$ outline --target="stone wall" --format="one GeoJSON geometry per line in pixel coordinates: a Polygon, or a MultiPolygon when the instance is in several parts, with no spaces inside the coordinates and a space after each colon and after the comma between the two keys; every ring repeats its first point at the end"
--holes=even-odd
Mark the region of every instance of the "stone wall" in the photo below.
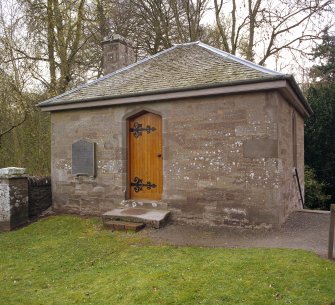
{"type": "MultiPolygon", "coordinates": [[[[260,92],[254,93],[198,98],[91,109],[72,110],[52,113],[52,174],[53,208],[58,211],[98,215],[119,205],[122,200],[127,199],[127,138],[126,121],[128,117],[143,110],[151,111],[162,116],[163,128],[163,200],[172,212],[172,219],[197,224],[201,223],[213,225],[232,224],[244,225],[281,224],[289,210],[295,207],[286,191],[285,176],[292,176],[292,168],[282,164],[289,164],[287,158],[292,158],[287,154],[281,153],[281,146],[289,135],[280,132],[287,103],[277,92],[260,92]],[[97,174],[96,178],[76,177],[71,174],[71,144],[82,138],[97,142],[97,174]]],[[[303,148],[301,128],[303,121],[299,117],[299,150],[303,148]]],[[[303,157],[298,163],[303,167],[303,157]]],[[[290,194],[295,191],[291,187],[290,194]]]]}
{"type": "Polygon", "coordinates": [[[45,210],[50,207],[52,202],[50,177],[28,177],[24,168],[15,168],[12,167],[0,169],[0,231],[8,231],[24,225],[29,222],[30,219],[38,216],[45,210]]]}
{"type": "Polygon", "coordinates": [[[278,130],[279,138],[279,148],[280,146],[279,155],[279,167],[282,172],[280,183],[282,187],[281,186],[280,200],[284,208],[281,215],[281,222],[283,222],[292,211],[302,208],[297,182],[293,172],[294,165],[293,132],[293,116],[295,116],[296,123],[297,153],[297,167],[300,183],[302,187],[302,192],[304,197],[304,121],[301,115],[280,96],[279,97],[279,126],[278,130]]]}
{"type": "Polygon", "coordinates": [[[29,197],[28,203],[29,217],[32,218],[39,216],[42,212],[49,208],[52,204],[51,181],[51,177],[32,176],[28,176],[28,199],[29,197]]]}
{"type": "MultiPolygon", "coordinates": [[[[195,223],[205,221],[211,224],[228,224],[251,225],[264,223],[269,224],[279,224],[278,216],[281,208],[279,200],[279,188],[278,181],[281,174],[278,170],[278,151],[277,116],[278,98],[276,93],[253,93],[255,94],[234,95],[217,98],[209,103],[205,100],[198,105],[194,104],[194,111],[177,109],[173,119],[177,121],[172,130],[171,146],[173,147],[170,173],[173,178],[168,189],[168,197],[178,219],[186,219],[195,223]]],[[[181,103],[177,105],[182,107],[181,103]]]]}

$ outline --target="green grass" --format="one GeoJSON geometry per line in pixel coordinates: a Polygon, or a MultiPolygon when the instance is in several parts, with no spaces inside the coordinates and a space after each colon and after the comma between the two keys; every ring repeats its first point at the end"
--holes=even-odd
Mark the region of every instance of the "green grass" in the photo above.
{"type": "Polygon", "coordinates": [[[22,305],[73,304],[144,304],[258,304],[296,304],[326,305],[335,304],[335,264],[320,258],[312,253],[300,250],[268,249],[231,249],[161,246],[152,245],[149,240],[136,234],[105,231],[97,219],[86,219],[70,216],[57,216],[42,220],[18,231],[0,234],[0,305],[18,304],[22,305]]]}

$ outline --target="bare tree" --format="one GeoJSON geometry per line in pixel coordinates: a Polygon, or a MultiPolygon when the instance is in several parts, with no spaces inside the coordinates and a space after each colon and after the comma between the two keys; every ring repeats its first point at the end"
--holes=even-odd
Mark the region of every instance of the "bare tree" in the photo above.
{"type": "Polygon", "coordinates": [[[180,42],[193,41],[199,40],[201,38],[203,30],[203,26],[201,24],[204,15],[208,9],[208,0],[186,0],[182,1],[174,0],[170,0],[169,3],[173,11],[174,15],[174,23],[177,29],[178,36],[180,42]]]}
{"type": "Polygon", "coordinates": [[[217,28],[220,35],[220,40],[225,51],[235,54],[239,51],[243,55],[249,60],[254,61],[256,49],[257,51],[257,60],[259,64],[263,65],[268,58],[285,49],[294,49],[298,51],[303,52],[302,48],[300,48],[304,41],[309,41],[319,38],[319,33],[323,30],[316,23],[319,17],[331,10],[333,4],[332,0],[318,0],[314,1],[302,0],[267,1],[257,0],[231,0],[228,4],[222,0],[214,0],[214,8],[217,28]]]}
{"type": "Polygon", "coordinates": [[[17,0],[17,5],[20,9],[21,17],[18,22],[20,23],[20,30],[10,36],[8,35],[2,37],[4,47],[11,56],[10,60],[17,63],[28,62],[32,65],[35,65],[34,69],[30,69],[31,76],[43,84],[52,95],[61,93],[68,89],[71,82],[75,82],[76,75],[75,70],[80,68],[80,62],[77,58],[81,55],[81,50],[87,39],[83,26],[85,10],[85,0],[76,1],[72,0],[67,1],[53,0],[17,0]],[[49,78],[45,74],[45,64],[48,64],[49,78]]]}

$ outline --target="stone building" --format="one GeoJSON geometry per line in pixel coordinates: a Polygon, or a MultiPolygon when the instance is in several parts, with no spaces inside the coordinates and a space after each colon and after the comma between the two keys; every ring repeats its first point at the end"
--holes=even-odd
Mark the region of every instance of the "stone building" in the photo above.
{"type": "Polygon", "coordinates": [[[267,224],[276,226],[281,225],[291,211],[301,208],[304,188],[304,121],[312,112],[293,77],[260,66],[199,42],[176,45],[155,55],[133,63],[134,56],[126,41],[118,36],[104,42],[104,67],[110,73],[101,78],[39,104],[42,110],[51,112],[52,132],[52,176],[53,208],[57,211],[85,214],[101,214],[114,208],[130,204],[170,210],[172,220],[191,223],[216,225],[233,224],[248,226],[267,224]],[[302,193],[300,198],[294,167],[299,174],[302,193]],[[126,66],[120,69],[119,60],[126,66]]]}

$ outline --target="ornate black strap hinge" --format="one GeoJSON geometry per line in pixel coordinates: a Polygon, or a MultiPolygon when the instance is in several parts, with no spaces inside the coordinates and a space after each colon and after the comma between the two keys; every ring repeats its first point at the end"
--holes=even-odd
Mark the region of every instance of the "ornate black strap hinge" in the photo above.
{"type": "Polygon", "coordinates": [[[142,135],[142,132],[147,132],[147,134],[148,134],[155,131],[157,129],[154,127],[152,127],[148,125],[146,127],[142,127],[142,124],[135,122],[134,125],[134,127],[129,129],[130,132],[134,134],[135,138],[137,138],[142,135]]]}
{"type": "Polygon", "coordinates": [[[145,184],[143,183],[143,179],[138,178],[140,177],[135,177],[133,182],[130,183],[131,187],[134,187],[134,191],[137,192],[141,191],[143,187],[145,187],[149,190],[157,187],[157,185],[152,183],[149,181],[145,184]]]}

